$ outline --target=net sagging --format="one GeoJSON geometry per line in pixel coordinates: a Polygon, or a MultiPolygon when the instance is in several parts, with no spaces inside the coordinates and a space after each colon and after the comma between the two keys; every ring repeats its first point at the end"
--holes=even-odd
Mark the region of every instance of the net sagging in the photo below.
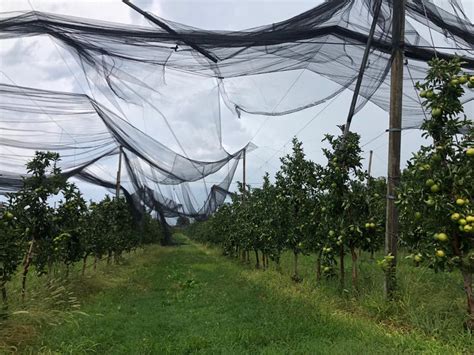
{"type": "MultiPolygon", "coordinates": [[[[100,162],[118,154],[118,145],[124,146],[129,181],[123,184],[133,199],[149,207],[163,205],[169,215],[180,214],[201,216],[215,209],[228,187],[241,151],[231,155],[224,150],[221,127],[221,101],[234,115],[286,115],[323,103],[345,91],[354,89],[377,0],[332,0],[285,21],[252,29],[233,31],[208,31],[153,17],[170,28],[166,31],[151,21],[149,26],[133,26],[38,12],[6,13],[0,15],[0,39],[21,38],[46,35],[51,38],[80,63],[93,98],[2,85],[2,109],[10,112],[9,121],[3,121],[7,139],[1,145],[22,150],[55,150],[62,153],[64,172],[112,188],[116,176],[108,176],[100,168],[100,162]],[[220,172],[222,182],[205,191],[205,204],[199,207],[192,194],[194,182],[220,172]],[[148,116],[145,128],[135,129],[141,124],[134,114],[133,106],[148,116]],[[41,127],[40,123],[48,125],[39,138],[29,126],[41,127]],[[171,138],[166,141],[163,135],[143,134],[144,129],[147,133],[168,131],[171,138]],[[205,146],[200,160],[189,154],[199,154],[196,147],[205,146]],[[14,121],[20,112],[25,120],[17,126],[14,121]],[[186,106],[195,110],[183,112],[182,108],[186,106]],[[174,184],[178,186],[170,191],[166,186],[174,184]],[[221,173],[226,165],[228,174],[221,173]],[[3,100],[15,96],[12,102],[3,100]]],[[[447,58],[456,53],[464,58],[466,69],[474,69],[474,27],[464,12],[460,1],[449,0],[444,8],[430,0],[407,0],[405,47],[406,65],[404,83],[403,128],[418,127],[425,116],[412,83],[424,78],[428,60],[435,56],[447,58]]],[[[369,101],[388,112],[389,105],[392,11],[393,0],[383,1],[358,101],[357,112],[369,101]]],[[[2,165],[1,188],[15,188],[20,165],[31,152],[8,156],[2,165]]],[[[471,92],[465,95],[466,103],[474,98],[471,92]]]]}
{"type": "MultiPolygon", "coordinates": [[[[187,93],[199,77],[217,79],[220,95],[232,112],[268,115],[283,115],[320,104],[344,90],[354,88],[377,0],[334,0],[327,1],[313,9],[280,23],[239,31],[207,31],[154,17],[171,28],[172,33],[150,22],[150,27],[138,27],[36,12],[3,15],[0,25],[0,38],[14,38],[26,36],[49,35],[80,60],[88,77],[102,77],[103,85],[97,84],[97,80],[90,80],[115,106],[117,99],[142,104],[151,104],[155,97],[166,97],[168,104],[179,105],[184,96],[173,97],[170,86],[176,85],[170,78],[180,76],[182,93],[187,93]]],[[[474,27],[463,12],[459,1],[448,0],[455,11],[448,11],[427,0],[407,0],[405,54],[411,74],[405,73],[404,127],[418,126],[424,116],[415,93],[412,80],[422,79],[427,67],[426,62],[435,55],[431,38],[444,48],[435,52],[440,57],[448,57],[456,52],[465,58],[467,68],[474,69],[474,27]]],[[[391,50],[392,0],[382,2],[368,64],[362,85],[358,110],[369,100],[387,111],[389,106],[389,70],[391,50]]],[[[201,99],[194,107],[204,107],[201,99]]],[[[156,110],[163,111],[163,106],[155,106],[156,110]]]]}
{"type": "MultiPolygon", "coordinates": [[[[55,151],[61,154],[60,168],[67,177],[72,176],[108,188],[115,188],[115,176],[101,166],[100,162],[106,159],[117,160],[120,147],[123,149],[125,170],[123,176],[128,178],[121,184],[135,203],[147,201],[148,205],[161,204],[166,215],[170,217],[181,215],[196,217],[209,215],[226,198],[222,191],[228,191],[237,164],[242,154],[242,149],[233,154],[224,153],[219,160],[208,162],[193,160],[174,152],[167,147],[138,129],[86,95],[57,92],[0,84],[0,130],[3,134],[1,143],[2,151],[0,173],[0,192],[4,193],[17,190],[21,185],[21,177],[26,175],[25,162],[33,156],[35,150],[55,151]],[[224,174],[222,182],[213,187],[203,206],[195,207],[188,184],[218,173],[226,166],[231,166],[224,174]],[[176,185],[181,192],[178,201],[182,201],[178,208],[176,202],[159,194],[156,190],[153,194],[147,191],[162,185],[176,185]],[[215,192],[216,187],[220,193],[215,192]]],[[[250,145],[243,149],[252,149],[250,145]]]]}

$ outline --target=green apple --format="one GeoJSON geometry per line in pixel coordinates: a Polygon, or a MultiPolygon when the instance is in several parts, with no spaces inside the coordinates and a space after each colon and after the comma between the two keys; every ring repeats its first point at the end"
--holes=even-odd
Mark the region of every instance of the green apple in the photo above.
{"type": "Polygon", "coordinates": [[[435,234],[435,239],[441,242],[444,242],[448,240],[448,236],[444,233],[439,233],[435,234]]]}
{"type": "Polygon", "coordinates": [[[443,112],[441,109],[436,107],[432,109],[432,116],[435,118],[440,118],[442,116],[443,112]]]}
{"type": "Polygon", "coordinates": [[[427,181],[426,179],[425,185],[429,187],[433,186],[434,184],[435,186],[435,181],[432,179],[428,179],[427,181]]]}
{"type": "Polygon", "coordinates": [[[425,201],[426,204],[431,207],[432,206],[434,206],[435,202],[433,199],[429,199],[425,201]]]}
{"type": "Polygon", "coordinates": [[[451,216],[451,220],[454,221],[458,221],[460,219],[461,215],[458,213],[453,213],[451,216]]]}

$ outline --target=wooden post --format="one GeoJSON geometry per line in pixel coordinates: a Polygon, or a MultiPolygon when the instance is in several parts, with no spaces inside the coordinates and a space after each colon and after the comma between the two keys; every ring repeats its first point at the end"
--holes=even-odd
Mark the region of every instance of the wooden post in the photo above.
{"type": "Polygon", "coordinates": [[[123,148],[124,147],[120,146],[119,155],[118,169],[117,173],[116,186],[116,199],[118,200],[120,196],[121,177],[122,161],[123,148]]]}
{"type": "Polygon", "coordinates": [[[246,148],[244,148],[243,153],[243,191],[245,194],[246,190],[246,157],[246,148]]]}
{"type": "Polygon", "coordinates": [[[400,177],[401,126],[402,114],[403,79],[404,51],[405,12],[406,0],[400,0],[398,1],[393,1],[392,44],[393,50],[392,54],[391,75],[389,138],[388,157],[387,194],[386,224],[385,247],[385,254],[390,255],[394,258],[386,271],[384,289],[386,298],[390,300],[394,298],[394,293],[396,289],[396,275],[397,249],[399,228],[398,213],[395,203],[400,177]]]}
{"type": "Polygon", "coordinates": [[[369,155],[368,173],[369,177],[371,176],[372,161],[373,155],[373,150],[370,150],[369,155]]]}

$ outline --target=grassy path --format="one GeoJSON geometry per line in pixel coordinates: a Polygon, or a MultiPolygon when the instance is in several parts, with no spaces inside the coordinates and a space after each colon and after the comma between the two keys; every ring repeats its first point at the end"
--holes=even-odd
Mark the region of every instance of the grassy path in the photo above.
{"type": "Polygon", "coordinates": [[[203,247],[184,240],[184,245],[166,248],[152,246],[130,260],[129,264],[109,272],[102,282],[92,279],[84,282],[81,289],[94,289],[93,293],[78,295],[84,299],[82,310],[88,315],[76,315],[74,321],[45,329],[37,342],[21,351],[33,353],[54,353],[155,354],[167,353],[180,354],[190,353],[233,354],[254,353],[277,354],[281,353],[322,354],[441,353],[455,353],[454,349],[448,349],[438,342],[410,334],[403,334],[389,331],[369,320],[359,319],[334,310],[320,309],[296,286],[279,278],[276,273],[250,270],[203,247]],[[267,281],[262,283],[259,279],[263,273],[267,281]]]}

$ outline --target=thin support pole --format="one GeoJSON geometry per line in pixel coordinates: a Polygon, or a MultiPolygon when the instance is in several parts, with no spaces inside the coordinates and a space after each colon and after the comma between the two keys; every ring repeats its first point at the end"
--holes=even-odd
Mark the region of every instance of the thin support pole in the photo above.
{"type": "Polygon", "coordinates": [[[398,212],[395,202],[396,202],[397,189],[400,179],[401,126],[402,118],[402,108],[403,86],[404,49],[405,13],[406,0],[393,1],[392,45],[393,49],[392,55],[391,74],[390,111],[389,136],[388,159],[387,190],[386,227],[385,244],[385,254],[393,257],[386,272],[385,278],[384,289],[386,298],[390,300],[394,298],[394,294],[396,290],[396,275],[397,253],[399,227],[398,212]]]}
{"type": "Polygon", "coordinates": [[[382,0],[378,0],[375,6],[374,12],[373,19],[367,41],[360,68],[350,107],[346,122],[344,129],[344,137],[349,133],[352,120],[355,110],[359,94],[369,55],[372,42],[374,36],[375,30],[381,7],[382,0]]]}
{"type": "Polygon", "coordinates": [[[246,183],[246,147],[243,151],[243,190],[244,194],[247,188],[246,183]]]}
{"type": "Polygon", "coordinates": [[[116,196],[117,200],[118,200],[120,196],[121,178],[122,162],[123,148],[124,147],[120,146],[119,154],[119,158],[117,174],[116,183],[116,196]]]}
{"type": "Polygon", "coordinates": [[[373,150],[370,150],[369,155],[368,171],[368,175],[370,178],[371,174],[372,164],[373,154],[373,150]]]}

